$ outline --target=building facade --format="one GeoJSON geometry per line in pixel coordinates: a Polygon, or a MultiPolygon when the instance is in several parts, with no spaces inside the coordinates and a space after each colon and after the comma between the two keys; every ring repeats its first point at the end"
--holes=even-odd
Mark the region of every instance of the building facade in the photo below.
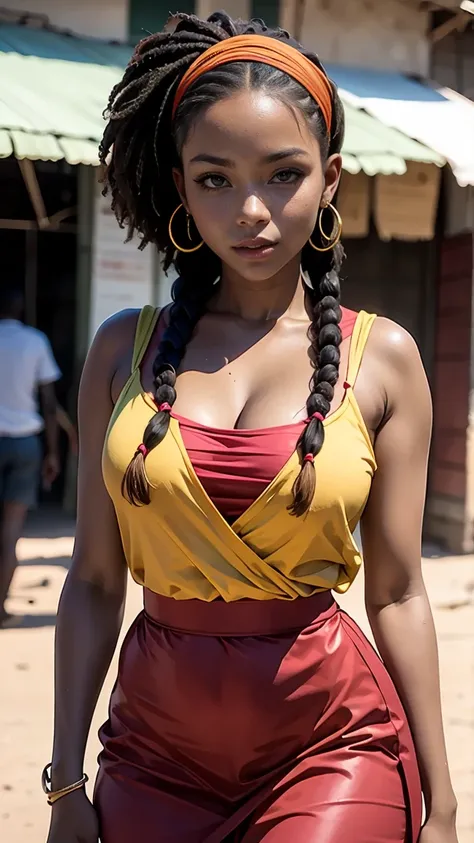
{"type": "MultiPolygon", "coordinates": [[[[474,553],[474,324],[473,320],[474,258],[474,187],[461,188],[447,169],[444,177],[443,230],[440,238],[437,283],[435,366],[432,385],[434,398],[434,425],[428,500],[425,519],[427,534],[456,552],[474,553]]],[[[465,97],[474,99],[474,28],[467,24],[464,28],[447,33],[442,39],[433,43],[430,59],[430,76],[442,85],[450,87],[465,97]]],[[[432,28],[449,25],[449,13],[437,11],[433,14],[432,28]]],[[[469,142],[474,148],[474,135],[469,142]]]]}
{"type": "MultiPolygon", "coordinates": [[[[407,166],[386,175],[359,149],[349,149],[346,158],[358,165],[345,171],[340,198],[346,221],[346,252],[344,300],[349,307],[369,309],[397,320],[416,336],[435,396],[435,426],[426,520],[426,536],[456,552],[474,550],[474,428],[471,421],[472,361],[472,235],[474,222],[473,189],[459,186],[448,168],[416,160],[419,150],[406,151],[407,166]],[[414,229],[423,221],[418,234],[397,229],[397,220],[388,213],[396,207],[405,217],[412,208],[414,229]]],[[[356,82],[344,100],[355,126],[348,134],[354,143],[370,118],[359,94],[364,95],[364,68],[372,71],[369,84],[392,85],[395,77],[431,78],[470,97],[473,89],[472,44],[474,34],[470,25],[437,40],[431,34],[455,12],[437,11],[438,4],[406,0],[306,0],[226,0],[225,9],[236,18],[262,17],[270,25],[281,25],[295,34],[329,66],[341,88],[345,87],[345,67],[356,82]]],[[[25,238],[25,261],[14,270],[23,273],[36,298],[30,297],[31,320],[50,333],[47,322],[51,299],[67,288],[69,341],[74,332],[73,352],[64,399],[72,411],[75,404],[78,378],[95,328],[108,313],[124,306],[137,306],[147,299],[162,305],[168,300],[171,279],[164,276],[151,249],[139,254],[132,244],[123,245],[123,234],[116,225],[97,184],[97,168],[80,164],[41,161],[34,165],[43,186],[50,177],[68,184],[78,211],[67,229],[70,240],[67,255],[75,254],[75,266],[68,268],[69,282],[40,280],[57,275],[51,242],[67,233],[34,233],[35,219],[15,220],[15,238],[25,238]]],[[[162,27],[169,13],[166,0],[105,0],[100,4],[87,0],[79,4],[63,0],[28,0],[31,14],[47,15],[51,24],[84,36],[131,43],[162,27]]],[[[215,9],[212,0],[182,0],[180,10],[206,17],[215,9]]],[[[0,238],[8,239],[12,221],[0,220],[0,238]]],[[[23,0],[8,0],[12,14],[23,9],[23,0]]],[[[72,506],[74,481],[71,474],[65,497],[72,506]]],[[[30,23],[40,28],[41,16],[30,23]]]]}

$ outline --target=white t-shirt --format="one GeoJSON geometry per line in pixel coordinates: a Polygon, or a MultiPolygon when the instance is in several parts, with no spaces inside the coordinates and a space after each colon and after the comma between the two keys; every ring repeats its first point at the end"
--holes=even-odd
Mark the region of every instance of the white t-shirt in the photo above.
{"type": "Polygon", "coordinates": [[[57,381],[61,377],[61,373],[55,361],[49,341],[43,333],[16,320],[0,319],[0,436],[9,436],[18,437],[34,435],[43,430],[43,420],[38,411],[38,386],[57,381]]]}

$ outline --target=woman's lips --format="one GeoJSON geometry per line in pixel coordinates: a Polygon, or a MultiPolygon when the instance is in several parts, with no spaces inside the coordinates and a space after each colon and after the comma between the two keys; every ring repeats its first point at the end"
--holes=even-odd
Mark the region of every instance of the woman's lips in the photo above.
{"type": "Polygon", "coordinates": [[[274,253],[276,244],[261,240],[256,239],[255,241],[245,241],[233,248],[236,253],[240,256],[248,260],[266,259],[274,253]]]}

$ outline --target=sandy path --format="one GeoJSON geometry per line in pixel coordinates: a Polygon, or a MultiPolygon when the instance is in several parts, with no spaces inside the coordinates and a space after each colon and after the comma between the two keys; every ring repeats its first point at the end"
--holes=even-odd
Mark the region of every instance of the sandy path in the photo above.
{"type": "MultiPolygon", "coordinates": [[[[60,524],[49,526],[48,533],[54,537],[21,539],[19,550],[23,563],[17,574],[9,607],[15,613],[28,613],[21,628],[0,631],[0,840],[4,843],[42,843],[46,838],[49,811],[40,787],[40,771],[50,757],[52,716],[53,622],[72,547],[72,539],[60,524]]],[[[460,843],[474,843],[474,557],[458,559],[447,558],[425,562],[426,581],[434,607],[439,638],[444,704],[450,761],[460,806],[459,825],[460,843]]],[[[117,668],[115,658],[96,712],[87,753],[86,770],[93,781],[98,750],[97,729],[106,716],[107,701],[117,668]]],[[[346,609],[367,629],[362,600],[362,577],[343,602],[346,609]]],[[[140,608],[140,589],[131,583],[128,596],[124,633],[140,608]]]]}

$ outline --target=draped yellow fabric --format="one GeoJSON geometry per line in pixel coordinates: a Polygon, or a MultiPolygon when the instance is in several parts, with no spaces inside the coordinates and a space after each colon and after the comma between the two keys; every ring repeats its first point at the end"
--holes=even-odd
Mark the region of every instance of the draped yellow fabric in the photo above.
{"type": "MultiPolygon", "coordinates": [[[[344,401],[325,421],[326,434],[323,448],[315,461],[317,484],[312,506],[305,516],[298,518],[287,512],[293,484],[299,470],[299,457],[295,452],[256,501],[231,526],[220,514],[197,478],[180,434],[179,422],[172,416],[167,436],[146,458],[146,469],[152,489],[150,506],[134,507],[121,496],[121,483],[124,471],[142,438],[143,432],[155,409],[152,399],[142,389],[139,367],[156,325],[158,311],[148,306],[141,312],[138,322],[131,375],[123,390],[110,421],[103,452],[103,477],[115,508],[126,558],[134,579],[156,593],[181,600],[197,598],[208,602],[218,598],[230,601],[245,599],[292,599],[328,589],[345,592],[354,579],[361,564],[361,557],[352,535],[365,507],[376,465],[372,444],[352,390],[348,389],[344,401]]],[[[375,316],[362,312],[357,317],[351,341],[347,380],[353,386],[356,379],[365,345],[375,316]]]]}

